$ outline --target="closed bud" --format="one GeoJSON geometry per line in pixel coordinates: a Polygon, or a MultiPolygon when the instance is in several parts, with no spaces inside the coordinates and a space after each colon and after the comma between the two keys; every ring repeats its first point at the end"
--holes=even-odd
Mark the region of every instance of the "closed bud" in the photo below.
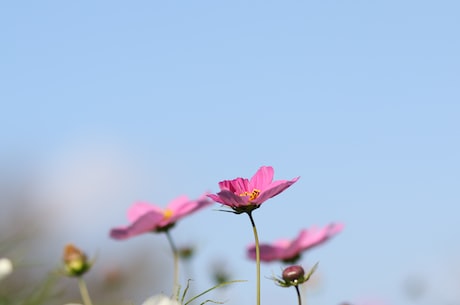
{"type": "Polygon", "coordinates": [[[79,249],[71,244],[65,245],[63,257],[65,273],[69,276],[80,276],[87,272],[91,268],[91,264],[88,260],[86,255],[79,249]]]}
{"type": "Polygon", "coordinates": [[[306,275],[302,266],[298,265],[293,265],[288,267],[283,270],[281,277],[275,277],[271,278],[275,281],[275,283],[282,287],[286,287],[297,286],[304,283],[308,281],[318,266],[318,262],[310,270],[306,275]]]}
{"type": "Polygon", "coordinates": [[[179,249],[178,250],[179,257],[184,260],[190,260],[193,256],[195,252],[195,249],[191,246],[186,246],[179,249]]]}
{"type": "Polygon", "coordinates": [[[305,272],[302,266],[298,265],[294,265],[286,268],[284,270],[282,274],[282,278],[287,282],[297,282],[303,278],[305,274],[305,272]]]}

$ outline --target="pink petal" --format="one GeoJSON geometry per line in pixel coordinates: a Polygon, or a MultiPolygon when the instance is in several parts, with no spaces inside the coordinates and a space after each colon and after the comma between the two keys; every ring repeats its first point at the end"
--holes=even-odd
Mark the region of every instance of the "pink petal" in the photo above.
{"type": "Polygon", "coordinates": [[[244,193],[249,191],[249,183],[248,179],[244,178],[235,178],[237,179],[230,180],[226,180],[219,182],[219,186],[221,190],[228,190],[239,195],[240,194],[244,193]]]}
{"type": "Polygon", "coordinates": [[[269,166],[261,166],[251,179],[250,181],[250,185],[251,189],[257,189],[261,190],[265,188],[265,186],[269,185],[273,180],[274,175],[274,171],[273,167],[269,166]]]}
{"type": "MultiPolygon", "coordinates": [[[[278,260],[290,259],[315,246],[322,244],[335,235],[343,230],[344,225],[340,223],[332,223],[322,229],[314,226],[308,229],[301,230],[297,237],[293,240],[284,239],[280,239],[270,244],[260,244],[260,255],[261,261],[268,262],[278,260]]],[[[255,245],[250,245],[247,250],[248,258],[255,259],[255,245]]]]}
{"type": "Polygon", "coordinates": [[[261,204],[265,201],[277,195],[282,192],[296,182],[300,177],[295,178],[289,181],[281,180],[273,182],[269,187],[269,188],[261,192],[261,194],[254,200],[253,201],[254,204],[261,204]]]}
{"type": "Polygon", "coordinates": [[[291,245],[292,241],[288,239],[278,239],[272,243],[272,245],[281,249],[286,249],[291,245]]]}
{"type": "Polygon", "coordinates": [[[345,225],[342,223],[332,223],[331,225],[330,223],[328,230],[329,228],[329,235],[334,235],[340,232],[344,229],[345,225]]]}
{"type": "Polygon", "coordinates": [[[323,228],[311,227],[310,229],[301,231],[298,238],[296,239],[296,243],[300,247],[302,251],[309,249],[325,242],[334,236],[338,233],[343,229],[344,225],[339,223],[337,224],[333,223],[323,228]]]}
{"type": "Polygon", "coordinates": [[[177,206],[173,213],[173,215],[171,219],[170,218],[171,223],[175,222],[179,219],[191,214],[200,209],[208,206],[212,204],[213,202],[209,200],[206,196],[202,196],[197,200],[190,200],[186,202],[184,202],[181,206],[177,206]]]}
{"type": "MultiPolygon", "coordinates": [[[[262,244],[261,246],[260,244],[260,260],[264,262],[269,262],[277,260],[279,260],[280,254],[280,249],[271,245],[266,244],[262,244]]],[[[247,249],[247,253],[248,257],[254,260],[256,260],[256,255],[255,246],[252,246],[247,249]]]]}
{"type": "Polygon", "coordinates": [[[128,209],[127,216],[129,221],[131,222],[135,222],[138,218],[147,213],[150,212],[162,213],[162,209],[154,205],[148,203],[142,202],[138,202],[134,204],[128,209]]]}
{"type": "Polygon", "coordinates": [[[245,206],[248,204],[248,196],[242,196],[236,195],[232,192],[228,190],[223,190],[217,194],[219,197],[221,201],[220,202],[225,205],[232,207],[245,206]]]}
{"type": "Polygon", "coordinates": [[[112,238],[120,240],[125,239],[145,233],[155,230],[158,223],[163,219],[163,215],[152,211],[145,214],[140,217],[133,223],[127,227],[121,227],[115,228],[110,231],[110,235],[112,238]]]}
{"type": "MultiPolygon", "coordinates": [[[[281,239],[271,244],[260,244],[260,257],[261,261],[268,262],[278,260],[282,260],[284,257],[284,252],[287,247],[290,243],[290,241],[286,239],[281,239]]],[[[255,249],[255,245],[253,244],[247,247],[247,256],[252,259],[256,260],[255,249]]]]}
{"type": "Polygon", "coordinates": [[[174,199],[169,203],[168,204],[166,208],[167,209],[171,210],[173,213],[173,214],[177,211],[181,209],[185,206],[191,201],[187,196],[183,195],[174,199]]]}
{"type": "Polygon", "coordinates": [[[224,204],[223,200],[217,195],[215,194],[208,194],[207,196],[213,200],[214,201],[219,203],[224,204]]]}

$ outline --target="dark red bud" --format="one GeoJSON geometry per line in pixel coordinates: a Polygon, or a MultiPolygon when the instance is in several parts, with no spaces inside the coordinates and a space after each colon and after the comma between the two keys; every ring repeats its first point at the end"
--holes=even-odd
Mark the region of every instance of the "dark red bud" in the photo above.
{"type": "Polygon", "coordinates": [[[295,265],[285,268],[282,274],[282,278],[287,282],[292,282],[303,278],[305,274],[303,267],[299,265],[295,265]]]}

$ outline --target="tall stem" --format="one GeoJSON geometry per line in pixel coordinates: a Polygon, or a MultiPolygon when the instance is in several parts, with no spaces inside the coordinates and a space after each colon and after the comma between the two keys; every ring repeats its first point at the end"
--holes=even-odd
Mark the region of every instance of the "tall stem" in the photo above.
{"type": "Polygon", "coordinates": [[[92,304],[88,291],[86,284],[82,277],[78,277],[78,283],[80,291],[80,292],[83,302],[84,305],[92,305],[92,304]]]}
{"type": "Polygon", "coordinates": [[[302,305],[301,298],[301,296],[298,285],[293,286],[295,287],[298,299],[298,305],[302,305]]]}
{"type": "Polygon", "coordinates": [[[174,243],[171,235],[169,231],[167,229],[166,234],[167,238],[170,245],[173,253],[174,263],[174,278],[173,289],[173,293],[176,299],[178,298],[179,286],[178,280],[179,270],[179,254],[176,247],[174,243]]]}
{"type": "Polygon", "coordinates": [[[257,288],[256,292],[257,298],[257,305],[260,305],[260,251],[258,234],[254,220],[252,216],[252,211],[251,211],[247,213],[250,219],[253,230],[255,242],[256,254],[256,268],[257,288]]]}

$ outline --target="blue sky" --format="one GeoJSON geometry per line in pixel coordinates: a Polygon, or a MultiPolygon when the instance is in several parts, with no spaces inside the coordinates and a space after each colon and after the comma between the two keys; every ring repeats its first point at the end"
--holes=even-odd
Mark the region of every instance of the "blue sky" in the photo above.
{"type": "MultiPolygon", "coordinates": [[[[123,244],[107,239],[109,227],[124,224],[126,207],[139,198],[161,204],[183,193],[196,197],[205,191],[217,191],[217,181],[253,174],[260,165],[274,165],[276,179],[302,178],[293,187],[266,204],[255,215],[263,242],[296,235],[301,228],[340,220],[346,224],[345,232],[329,243],[306,254],[304,264],[320,261],[321,288],[313,293],[311,304],[331,304],[371,297],[396,305],[409,303],[402,286],[406,278],[414,274],[428,278],[428,298],[458,301],[450,271],[459,270],[458,187],[460,180],[459,150],[460,78],[459,4],[455,1],[134,1],[21,1],[0,3],[0,83],[2,164],[14,172],[25,172],[33,181],[33,193],[44,202],[41,208],[59,215],[56,226],[64,223],[70,232],[54,233],[58,250],[69,235],[92,249],[131,249],[147,240],[143,237],[123,244]],[[65,217],[65,211],[86,217],[89,224],[83,229],[65,217]]],[[[198,268],[204,268],[215,255],[229,261],[237,278],[253,279],[252,263],[244,260],[244,248],[253,236],[246,217],[206,211],[179,224],[175,232],[180,243],[192,240],[203,244],[203,257],[197,259],[198,268]]],[[[237,304],[253,302],[252,283],[233,288],[237,304]]],[[[293,297],[293,292],[276,291],[267,280],[264,290],[269,300],[293,297]]],[[[268,265],[261,271],[269,277],[280,266],[268,265]]]]}

